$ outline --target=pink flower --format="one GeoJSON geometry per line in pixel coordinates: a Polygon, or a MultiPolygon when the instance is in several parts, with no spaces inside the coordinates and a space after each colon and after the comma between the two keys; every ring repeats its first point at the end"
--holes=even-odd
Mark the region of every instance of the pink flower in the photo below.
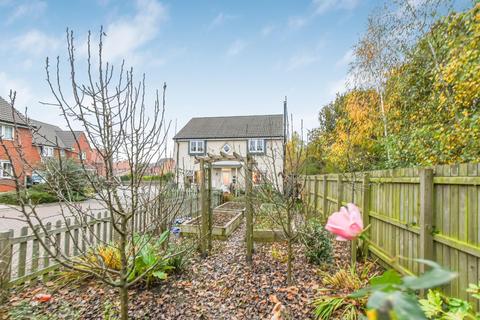
{"type": "Polygon", "coordinates": [[[341,241],[354,240],[362,233],[363,229],[363,221],[358,207],[351,203],[350,203],[345,207],[341,207],[340,211],[332,214],[328,219],[325,229],[331,232],[337,236],[337,240],[341,241]]]}

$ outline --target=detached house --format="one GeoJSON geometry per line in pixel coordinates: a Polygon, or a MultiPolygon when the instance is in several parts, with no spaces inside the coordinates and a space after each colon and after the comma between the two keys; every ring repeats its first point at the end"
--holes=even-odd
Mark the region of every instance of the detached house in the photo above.
{"type": "MultiPolygon", "coordinates": [[[[218,155],[222,152],[229,154],[237,153],[243,156],[249,154],[253,156],[257,163],[253,178],[257,184],[266,176],[272,178],[283,171],[283,146],[285,134],[284,129],[284,117],[281,113],[273,115],[262,115],[192,118],[174,137],[174,149],[176,168],[176,178],[179,185],[194,183],[198,181],[199,165],[195,163],[195,157],[205,155],[209,153],[218,155]]],[[[226,190],[233,182],[243,189],[244,179],[243,164],[238,161],[218,161],[212,164],[212,187],[226,190]]]]}

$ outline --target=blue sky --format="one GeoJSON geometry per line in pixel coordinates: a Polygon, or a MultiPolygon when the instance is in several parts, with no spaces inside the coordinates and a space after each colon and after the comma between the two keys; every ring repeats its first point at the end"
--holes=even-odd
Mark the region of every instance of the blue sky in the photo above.
{"type": "Polygon", "coordinates": [[[28,106],[30,116],[62,125],[57,110],[40,105],[37,101],[52,101],[45,79],[44,64],[46,56],[65,58],[65,30],[67,26],[75,30],[80,60],[87,30],[97,32],[101,24],[106,28],[106,57],[116,64],[123,58],[136,69],[137,74],[146,73],[148,89],[151,93],[167,81],[167,115],[181,127],[193,116],[203,116],[281,113],[283,96],[288,96],[289,110],[297,121],[303,118],[306,128],[315,128],[320,107],[332,99],[337,91],[343,90],[352,47],[365,26],[368,13],[381,2],[367,0],[293,0],[288,1],[268,0],[246,1],[171,1],[149,0],[125,1],[110,0],[50,1],[33,0],[29,1],[0,0],[0,96],[6,96],[10,88],[18,91],[18,109],[28,106]]]}

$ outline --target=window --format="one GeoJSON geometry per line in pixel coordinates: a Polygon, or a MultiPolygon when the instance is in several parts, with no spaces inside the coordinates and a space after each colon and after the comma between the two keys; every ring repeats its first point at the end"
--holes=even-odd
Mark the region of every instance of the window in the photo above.
{"type": "Polygon", "coordinates": [[[1,135],[3,139],[8,140],[12,140],[14,136],[13,132],[14,132],[13,126],[5,125],[1,125],[0,128],[0,135],[1,135]]]}
{"type": "Polygon", "coordinates": [[[63,149],[60,150],[60,155],[61,157],[65,157],[65,150],[63,149]]]}
{"type": "Polygon", "coordinates": [[[79,159],[82,160],[86,160],[86,152],[81,152],[79,155],[79,159]]]}
{"type": "Polygon", "coordinates": [[[193,154],[201,154],[205,153],[205,142],[201,140],[192,140],[194,141],[190,141],[190,153],[193,154]]]}
{"type": "Polygon", "coordinates": [[[13,175],[13,168],[10,162],[8,161],[2,161],[1,163],[0,172],[0,176],[3,178],[11,178],[13,175]]]}
{"type": "Polygon", "coordinates": [[[232,148],[228,145],[230,144],[225,144],[222,149],[225,153],[228,153],[231,149],[232,148]]]}
{"type": "Polygon", "coordinates": [[[54,148],[52,147],[47,146],[43,146],[42,149],[42,157],[53,157],[54,153],[54,148]]]}
{"type": "Polygon", "coordinates": [[[250,139],[248,143],[248,149],[249,153],[264,153],[265,149],[265,144],[263,139],[250,139]]]}

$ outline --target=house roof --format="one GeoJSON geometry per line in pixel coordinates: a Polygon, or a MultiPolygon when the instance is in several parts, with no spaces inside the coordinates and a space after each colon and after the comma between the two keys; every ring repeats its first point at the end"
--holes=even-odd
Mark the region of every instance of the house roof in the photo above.
{"type": "Polygon", "coordinates": [[[173,139],[193,139],[224,138],[245,138],[268,137],[284,137],[283,120],[283,114],[275,114],[273,115],[260,115],[238,116],[214,117],[207,117],[193,118],[175,135],[173,139]]]}
{"type": "Polygon", "coordinates": [[[66,147],[71,148],[75,147],[76,143],[80,136],[83,132],[81,131],[67,131],[61,130],[56,132],[58,137],[60,137],[60,138],[66,146],[66,147]]]}
{"type": "Polygon", "coordinates": [[[60,127],[46,123],[36,120],[31,120],[31,122],[36,128],[33,134],[33,139],[34,143],[38,145],[57,146],[61,148],[73,148],[76,144],[75,137],[79,137],[82,132],[80,131],[76,131],[62,130],[60,127]]]}
{"type": "Polygon", "coordinates": [[[15,124],[22,126],[28,126],[26,118],[17,110],[15,108],[13,113],[12,111],[12,107],[10,103],[5,100],[1,97],[0,98],[0,121],[15,124]]]}

